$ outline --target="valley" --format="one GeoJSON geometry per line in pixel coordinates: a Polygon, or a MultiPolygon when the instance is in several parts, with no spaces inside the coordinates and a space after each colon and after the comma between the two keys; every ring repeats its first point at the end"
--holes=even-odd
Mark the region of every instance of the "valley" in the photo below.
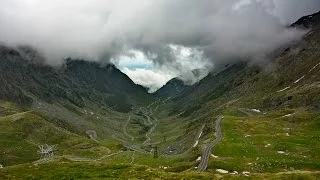
{"type": "MultiPolygon", "coordinates": [[[[319,22],[320,12],[302,23],[309,24],[311,28],[301,41],[294,42],[269,62],[269,66],[252,65],[248,60],[225,65],[222,71],[210,73],[200,81],[192,86],[186,85],[178,79],[171,80],[157,92],[151,94],[143,87],[134,83],[113,64],[100,65],[100,63],[68,58],[60,69],[28,60],[23,49],[0,46],[1,63],[0,68],[0,179],[164,179],[320,179],[320,48],[320,29],[319,22]],[[52,147],[50,158],[41,154],[39,147],[52,147]]],[[[36,56],[36,52],[30,51],[31,55],[36,56]]]]}
{"type": "MultiPolygon", "coordinates": [[[[29,129],[30,136],[25,144],[13,144],[16,150],[12,151],[4,150],[5,152],[17,154],[21,151],[23,157],[27,152],[35,155],[34,160],[25,159],[21,165],[6,165],[1,170],[3,178],[11,178],[7,174],[18,177],[32,171],[31,175],[51,178],[64,177],[82,178],[87,177],[104,178],[121,177],[145,177],[149,176],[161,178],[178,179],[182,177],[211,179],[213,173],[217,179],[222,175],[231,178],[239,178],[249,176],[253,178],[272,177],[318,177],[318,144],[320,136],[314,123],[317,123],[319,115],[302,109],[298,110],[271,111],[249,115],[238,110],[235,104],[228,104],[228,107],[220,112],[223,116],[219,116],[217,120],[213,118],[204,125],[192,127],[187,135],[178,128],[172,128],[166,131],[166,139],[160,129],[167,125],[161,123],[166,121],[159,118],[156,122],[149,120],[153,123],[160,123],[151,131],[150,129],[143,134],[131,135],[127,136],[124,132],[131,132],[135,127],[127,119],[123,118],[123,131],[111,135],[110,140],[102,139],[97,132],[97,141],[89,138],[75,137],[74,142],[74,147],[64,147],[60,139],[53,159],[41,160],[36,148],[30,148],[33,144],[27,145],[31,141],[37,141],[36,133],[44,134],[46,131],[37,132],[33,129],[29,129]],[[159,158],[154,158],[149,145],[158,146],[159,158]],[[59,173],[47,173],[52,169],[59,170],[59,173]],[[230,173],[224,174],[216,171],[220,169],[230,173]],[[69,168],[68,173],[62,168],[69,168]],[[197,157],[203,157],[198,162],[197,157]],[[200,174],[196,171],[206,171],[200,174]],[[147,134],[150,138],[147,143],[147,134]],[[122,147],[116,147],[122,143],[122,147]],[[135,174],[140,171],[144,173],[135,174]],[[17,169],[21,170],[16,174],[17,169]],[[312,119],[307,121],[303,119],[312,119]]],[[[22,117],[26,116],[33,111],[12,114],[1,118],[2,129],[7,129],[12,135],[11,125],[5,124],[6,120],[13,124],[22,117]]],[[[143,121],[149,125],[148,118],[154,119],[153,115],[160,115],[166,110],[164,105],[160,107],[156,103],[148,108],[136,108],[145,109],[144,113],[148,114],[143,121]]],[[[56,141],[45,138],[44,142],[52,144],[56,141]]],[[[24,142],[25,140],[12,139],[10,143],[15,142],[24,142]]],[[[186,120],[175,119],[169,121],[182,121],[178,124],[182,124],[186,120]]],[[[51,138],[57,138],[54,134],[50,132],[51,138]]],[[[58,129],[59,134],[65,130],[58,129]]],[[[7,134],[2,131],[2,135],[7,134]]],[[[8,158],[8,162],[13,161],[8,158]]],[[[1,136],[5,138],[9,136],[1,136]]]]}

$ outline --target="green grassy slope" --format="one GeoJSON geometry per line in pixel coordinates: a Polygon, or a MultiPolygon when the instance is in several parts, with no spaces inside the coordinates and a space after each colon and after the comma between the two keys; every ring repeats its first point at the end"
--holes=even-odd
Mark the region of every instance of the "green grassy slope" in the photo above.
{"type": "MultiPolygon", "coordinates": [[[[80,136],[70,132],[49,122],[46,116],[33,111],[17,112],[11,112],[16,110],[15,106],[11,104],[10,107],[6,107],[1,111],[7,112],[8,115],[0,117],[1,134],[0,139],[1,144],[0,149],[0,154],[1,164],[5,166],[35,161],[41,158],[39,151],[38,145],[42,145],[47,144],[56,146],[56,156],[75,155],[79,156],[84,155],[89,157],[94,156],[101,156],[99,155],[111,152],[108,148],[100,146],[95,142],[84,136],[80,136]]],[[[8,102],[3,104],[8,106],[8,102]]]]}

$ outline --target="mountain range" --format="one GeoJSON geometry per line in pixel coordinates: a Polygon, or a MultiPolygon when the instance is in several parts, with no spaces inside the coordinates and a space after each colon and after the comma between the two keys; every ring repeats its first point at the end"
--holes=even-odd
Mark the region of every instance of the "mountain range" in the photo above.
{"type": "Polygon", "coordinates": [[[149,94],[145,88],[136,84],[113,64],[93,62],[77,59],[66,59],[61,67],[53,67],[46,64],[45,60],[37,50],[27,46],[11,47],[0,45],[0,165],[5,168],[0,169],[0,178],[5,179],[30,177],[32,179],[39,177],[46,179],[95,178],[157,178],[178,179],[242,178],[250,175],[254,179],[268,178],[272,179],[293,178],[319,178],[320,158],[320,132],[320,12],[301,18],[289,28],[304,28],[307,32],[304,37],[280,51],[276,57],[265,57],[269,61],[259,66],[246,61],[226,65],[222,70],[206,73],[202,70],[196,70],[191,73],[202,80],[194,84],[183,81],[181,77],[174,78],[153,94],[149,94]],[[39,151],[39,146],[47,144],[54,147],[54,158],[44,158],[39,151]],[[200,174],[196,171],[208,171],[200,174]]]}

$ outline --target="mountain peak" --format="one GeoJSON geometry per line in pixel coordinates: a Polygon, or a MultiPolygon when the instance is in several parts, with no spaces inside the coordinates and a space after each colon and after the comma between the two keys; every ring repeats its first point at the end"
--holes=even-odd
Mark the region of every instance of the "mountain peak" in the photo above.
{"type": "Polygon", "coordinates": [[[290,26],[293,27],[312,28],[312,27],[320,24],[320,10],[319,12],[309,15],[305,16],[301,18],[297,21],[290,26]]]}
{"type": "Polygon", "coordinates": [[[174,96],[183,92],[191,88],[192,86],[193,85],[198,82],[202,79],[207,76],[209,72],[205,69],[195,69],[193,70],[170,80],[162,87],[156,92],[157,95],[161,97],[165,97],[174,96]]]}

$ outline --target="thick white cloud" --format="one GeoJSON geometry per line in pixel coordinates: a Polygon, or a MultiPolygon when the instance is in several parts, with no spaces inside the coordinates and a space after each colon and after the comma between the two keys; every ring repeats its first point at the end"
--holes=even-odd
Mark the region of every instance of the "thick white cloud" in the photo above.
{"type": "MultiPolygon", "coordinates": [[[[265,2],[274,2],[270,0],[263,1],[259,0],[252,0],[240,11],[234,11],[233,6],[242,0],[204,0],[200,1],[194,0],[142,0],[136,1],[116,0],[8,0],[1,0],[0,5],[0,22],[1,26],[0,41],[11,44],[23,43],[33,45],[43,50],[49,58],[50,63],[61,62],[61,58],[69,56],[108,60],[113,57],[123,53],[130,49],[139,49],[150,55],[157,55],[155,61],[160,64],[174,63],[175,58],[166,46],[172,44],[201,49],[214,61],[220,61],[226,55],[213,55],[222,50],[237,55],[237,51],[241,54],[253,54],[263,52],[292,39],[295,33],[284,29],[278,19],[267,13],[265,2]]],[[[293,12],[289,12],[285,5],[297,7],[304,4],[305,9],[310,6],[314,8],[315,0],[306,0],[301,3],[284,0],[278,0],[276,4],[283,9],[283,17],[293,12]]]]}
{"type": "MultiPolygon", "coordinates": [[[[165,67],[170,72],[178,72],[183,74],[196,64],[203,64],[207,68],[244,59],[260,60],[266,54],[300,37],[302,32],[292,29],[287,29],[282,22],[292,22],[299,16],[313,12],[320,7],[320,2],[316,0],[195,0],[139,0],[133,1],[121,0],[0,0],[0,41],[10,45],[23,44],[29,44],[43,51],[49,64],[59,64],[64,57],[79,57],[91,60],[107,61],[111,59],[120,60],[119,56],[125,55],[132,51],[143,52],[145,57],[153,62],[154,67],[165,67]],[[187,65],[183,59],[177,56],[176,49],[171,47],[182,47],[203,55],[187,65]]],[[[188,59],[192,59],[198,55],[190,54],[188,59]]]]}

